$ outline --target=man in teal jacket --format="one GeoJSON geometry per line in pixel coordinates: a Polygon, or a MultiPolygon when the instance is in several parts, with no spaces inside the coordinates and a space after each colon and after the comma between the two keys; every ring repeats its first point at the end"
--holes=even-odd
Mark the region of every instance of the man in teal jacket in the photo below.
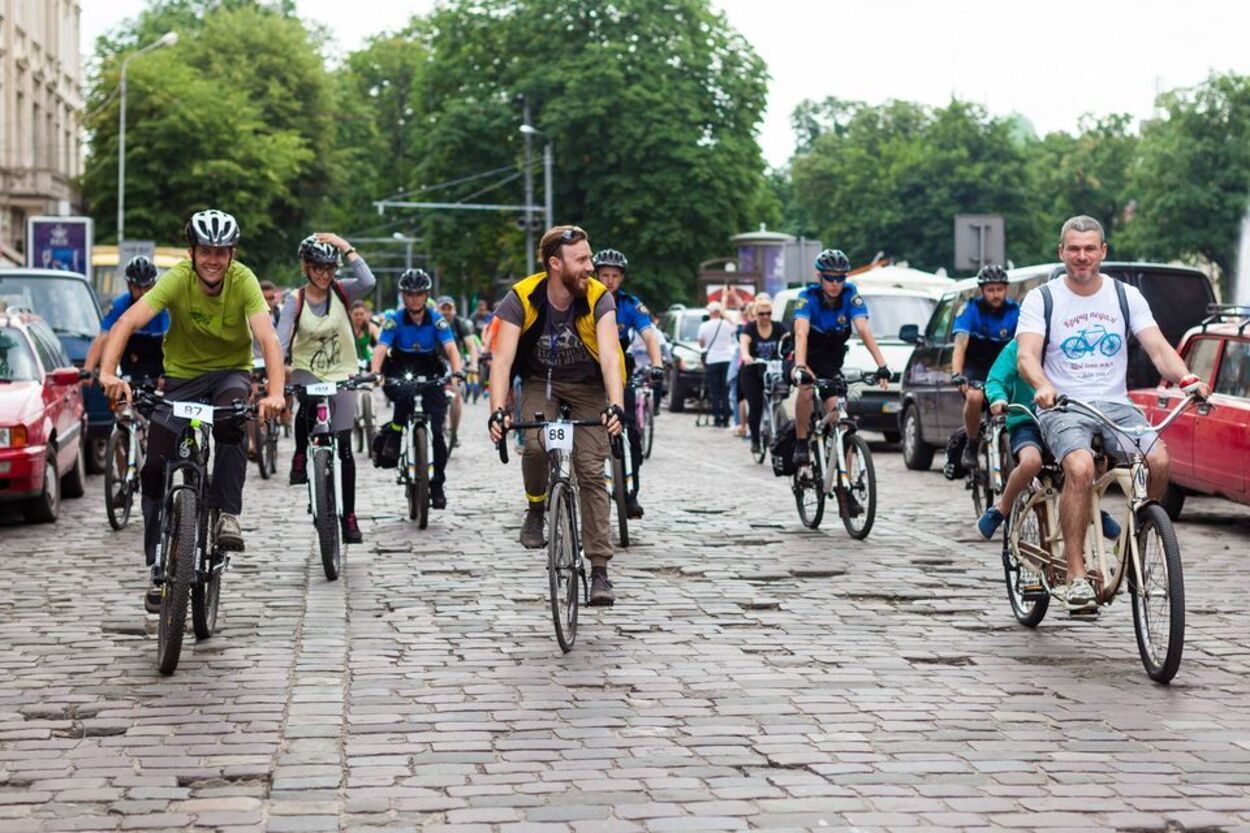
{"type": "MultiPolygon", "coordinates": [[[[988,507],[978,522],[978,531],[985,540],[991,539],[1004,520],[1016,498],[1041,470],[1043,463],[1043,443],[1037,423],[1029,416],[1016,410],[1008,412],[1006,423],[1015,464],[996,505],[988,507]]],[[[1034,388],[1017,373],[1017,343],[1014,339],[1001,351],[990,370],[985,383],[985,392],[992,414],[997,415],[1005,411],[1009,403],[1022,405],[1033,411],[1034,388]]],[[[1106,538],[1117,538],[1120,533],[1119,524],[1104,511],[1101,518],[1102,531],[1106,538]]]]}

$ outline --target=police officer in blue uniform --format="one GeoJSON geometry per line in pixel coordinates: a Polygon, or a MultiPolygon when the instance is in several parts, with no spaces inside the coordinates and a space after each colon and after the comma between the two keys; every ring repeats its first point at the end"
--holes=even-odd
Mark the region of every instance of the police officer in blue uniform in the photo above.
{"type": "Polygon", "coordinates": [[[963,468],[968,469],[975,467],[981,412],[984,401],[984,390],[970,387],[969,382],[984,382],[994,362],[1004,347],[1014,338],[1020,312],[1019,303],[1007,298],[1008,277],[1002,266],[987,264],[978,271],[977,280],[981,296],[966,303],[957,315],[952,329],[955,338],[951,382],[958,386],[964,397],[963,420],[968,439],[961,457],[963,468]]]}
{"type": "MultiPolygon", "coordinates": [[[[592,261],[597,278],[613,295],[616,305],[618,336],[625,359],[627,376],[632,377],[635,371],[635,361],[628,348],[635,332],[643,339],[650,360],[649,381],[654,386],[659,386],[664,374],[660,345],[647,308],[637,297],[624,291],[621,286],[628,270],[627,258],[619,251],[614,249],[604,249],[593,256],[592,261]]],[[[627,513],[630,518],[641,518],[644,513],[637,496],[640,485],[640,469],[643,463],[642,441],[636,415],[636,401],[634,385],[626,384],[624,392],[625,429],[627,433],[634,475],[631,491],[627,496],[627,513]]]]}
{"type": "MultiPolygon", "coordinates": [[[[388,449],[387,435],[400,435],[415,405],[415,393],[401,385],[405,373],[414,376],[439,376],[445,372],[444,353],[456,379],[463,379],[461,359],[451,330],[446,321],[428,302],[433,280],[423,269],[408,269],[400,277],[398,287],[402,295],[402,303],[398,308],[387,312],[372,358],[372,371],[385,375],[384,393],[393,405],[392,422],[380,429],[376,451],[383,452],[398,448],[393,439],[388,449]]],[[[423,410],[429,417],[429,426],[433,436],[435,472],[430,482],[430,500],[432,509],[446,508],[444,484],[447,450],[443,429],[448,402],[442,389],[433,388],[422,391],[423,410]]],[[[375,461],[389,462],[390,453],[375,455],[375,461]]]]}
{"type": "MultiPolygon", "coordinates": [[[[812,406],[811,385],[813,377],[831,379],[840,375],[846,351],[846,345],[853,332],[860,338],[878,366],[876,377],[882,389],[888,385],[891,373],[871,331],[867,305],[847,276],[851,268],[850,260],[840,249],[825,249],[817,257],[814,264],[821,283],[809,285],[797,299],[793,318],[794,355],[793,382],[801,388],[796,403],[796,439],[793,462],[798,467],[809,463],[807,437],[812,406]]],[[[827,411],[836,407],[836,397],[823,388],[819,393],[827,411]]]]}
{"type": "MultiPolygon", "coordinates": [[[[120,361],[121,372],[135,380],[157,380],[163,373],[163,339],[170,322],[168,310],[163,310],[149,322],[135,331],[128,340],[120,361]]],[[[112,327],[137,299],[141,297],[155,285],[158,276],[156,267],[149,258],[138,254],[126,264],[124,272],[128,286],[126,291],[116,297],[101,323],[101,331],[90,347],[84,366],[88,371],[96,369],[102,356],[104,344],[112,327]]]]}

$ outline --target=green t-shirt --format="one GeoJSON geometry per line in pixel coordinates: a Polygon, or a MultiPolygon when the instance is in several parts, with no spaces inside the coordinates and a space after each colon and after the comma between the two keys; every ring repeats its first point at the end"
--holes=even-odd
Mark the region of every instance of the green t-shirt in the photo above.
{"type": "Polygon", "coordinates": [[[183,260],[169,269],[142,299],[156,311],[169,309],[171,322],[163,343],[164,364],[167,375],[177,379],[194,378],[211,371],[231,369],[249,370],[252,366],[252,335],[248,319],[252,315],[269,311],[258,280],[249,268],[236,261],[227,270],[222,291],[218,296],[209,296],[203,293],[189,260],[183,260]]]}

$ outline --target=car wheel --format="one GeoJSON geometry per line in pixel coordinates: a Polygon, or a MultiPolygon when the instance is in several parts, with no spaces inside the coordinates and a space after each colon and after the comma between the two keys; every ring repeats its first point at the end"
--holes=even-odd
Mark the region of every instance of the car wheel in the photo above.
{"type": "Polygon", "coordinates": [[[908,406],[904,411],[902,423],[902,449],[905,466],[909,469],[920,471],[929,470],[934,456],[934,449],[925,443],[922,436],[918,413],[914,406],[908,406]]]}
{"type": "Polygon", "coordinates": [[[80,498],[85,494],[86,478],[84,452],[80,441],[71,470],[65,474],[61,481],[61,496],[69,498],[80,498]]]}
{"type": "Polygon", "coordinates": [[[60,503],[60,481],[55,462],[55,449],[50,445],[44,463],[44,482],[42,494],[27,501],[23,508],[23,514],[28,522],[47,523],[53,522],[58,518],[60,503]]]}
{"type": "Polygon", "coordinates": [[[1169,482],[1163,494],[1159,499],[1159,503],[1173,522],[1179,520],[1187,496],[1184,489],[1173,482],[1169,482]]]}
{"type": "Polygon", "coordinates": [[[90,474],[100,474],[104,472],[107,460],[107,436],[100,438],[86,439],[86,471],[90,474]]]}
{"type": "Polygon", "coordinates": [[[668,387],[669,395],[669,410],[673,413],[682,413],[685,409],[685,390],[680,386],[679,374],[675,366],[670,377],[670,382],[668,387]]]}

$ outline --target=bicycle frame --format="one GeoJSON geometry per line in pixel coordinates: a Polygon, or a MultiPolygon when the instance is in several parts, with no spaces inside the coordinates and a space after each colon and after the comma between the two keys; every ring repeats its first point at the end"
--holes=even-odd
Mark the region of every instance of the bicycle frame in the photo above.
{"type": "Polygon", "coordinates": [[[425,444],[427,467],[427,479],[432,480],[434,473],[433,433],[430,427],[429,417],[424,409],[422,393],[425,389],[444,386],[447,382],[446,378],[433,379],[429,377],[421,376],[403,379],[399,384],[413,389],[414,395],[413,410],[405,425],[399,464],[400,483],[408,484],[417,483],[415,435],[418,426],[426,427],[425,444]]]}

